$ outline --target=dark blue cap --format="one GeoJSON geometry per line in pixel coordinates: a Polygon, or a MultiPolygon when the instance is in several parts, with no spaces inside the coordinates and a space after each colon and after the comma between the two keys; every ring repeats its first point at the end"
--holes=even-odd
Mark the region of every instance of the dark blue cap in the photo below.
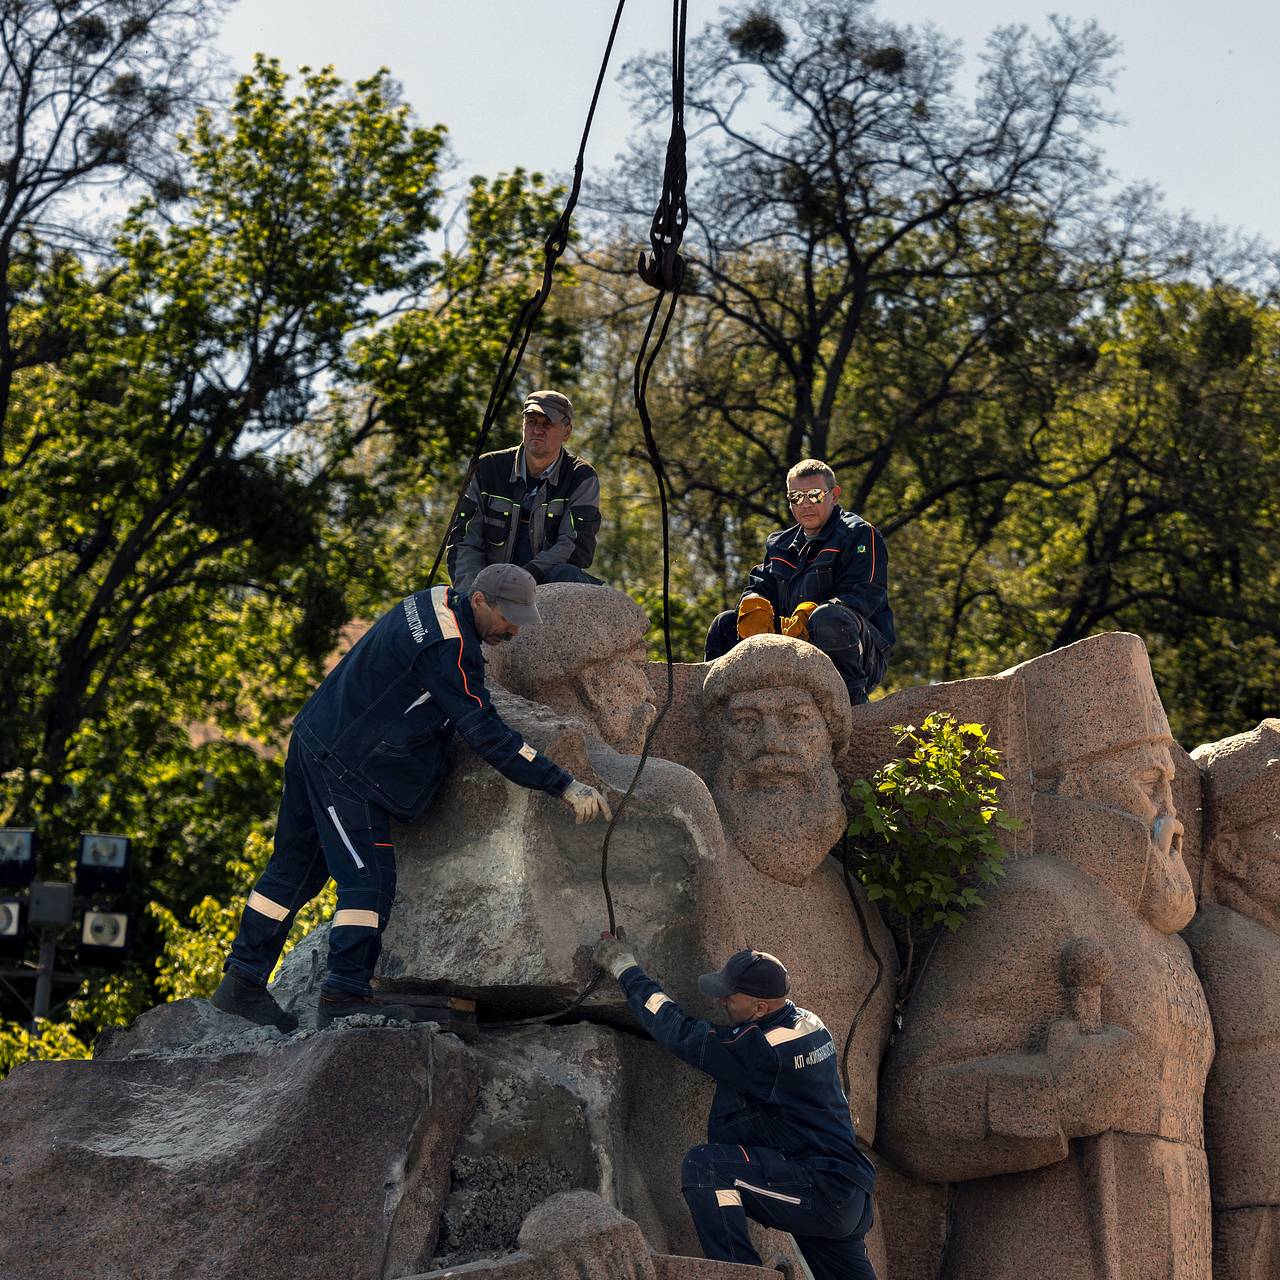
{"type": "Polygon", "coordinates": [[[713,998],[721,998],[738,993],[762,999],[771,999],[785,996],[789,990],[789,979],[787,971],[780,961],[771,954],[750,949],[746,949],[733,954],[720,971],[699,976],[698,986],[703,995],[713,998]]]}

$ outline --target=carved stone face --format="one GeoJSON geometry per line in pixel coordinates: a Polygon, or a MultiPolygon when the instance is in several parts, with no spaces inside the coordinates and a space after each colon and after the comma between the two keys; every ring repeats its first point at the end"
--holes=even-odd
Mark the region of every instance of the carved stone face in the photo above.
{"type": "Polygon", "coordinates": [[[1213,873],[1204,886],[1210,898],[1280,933],[1280,719],[1267,719],[1253,730],[1197,748],[1192,757],[1203,773],[1205,802],[1204,848],[1213,873]]]}
{"type": "Polygon", "coordinates": [[[1244,866],[1243,890],[1255,909],[1250,914],[1275,928],[1280,928],[1280,833],[1275,822],[1265,822],[1235,836],[1244,866]]]}
{"type": "Polygon", "coordinates": [[[1168,745],[1158,742],[1140,744],[1115,751],[1066,771],[1061,793],[1084,803],[1096,812],[1090,820],[1082,815],[1080,839],[1090,846],[1095,865],[1112,869],[1107,878],[1142,886],[1137,903],[1139,914],[1161,933],[1175,933],[1190,921],[1195,909],[1193,882],[1182,858],[1183,824],[1177,819],[1172,792],[1174,768],[1168,745]]]}
{"type": "Polygon", "coordinates": [[[578,700],[605,742],[622,753],[637,754],[641,751],[645,735],[656,716],[655,695],[647,670],[647,659],[644,646],[642,642],[629,651],[616,655],[613,659],[584,668],[572,680],[578,700]]]}
{"type": "Polygon", "coordinates": [[[786,884],[804,884],[839,838],[845,821],[839,783],[832,764],[831,742],[825,719],[807,690],[793,687],[743,690],[729,696],[713,729],[719,733],[720,753],[711,788],[731,842],[759,871],[786,884]]]}
{"type": "Polygon", "coordinates": [[[803,783],[814,770],[830,763],[831,745],[825,722],[811,696],[805,690],[791,688],[742,691],[731,696],[724,710],[724,736],[718,782],[723,775],[732,788],[760,790],[787,790],[803,783]]]}

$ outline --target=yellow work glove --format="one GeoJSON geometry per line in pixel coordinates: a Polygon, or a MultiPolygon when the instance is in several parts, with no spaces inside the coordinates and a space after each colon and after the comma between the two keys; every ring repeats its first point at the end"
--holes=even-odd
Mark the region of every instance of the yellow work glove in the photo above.
{"type": "Polygon", "coordinates": [[[755,635],[774,632],[774,610],[772,604],[762,596],[747,595],[743,598],[739,605],[737,617],[737,633],[741,640],[755,635]]]}
{"type": "Polygon", "coordinates": [[[798,605],[794,614],[784,617],[781,621],[780,629],[782,635],[809,641],[808,618],[817,606],[816,602],[804,602],[798,605]]]}

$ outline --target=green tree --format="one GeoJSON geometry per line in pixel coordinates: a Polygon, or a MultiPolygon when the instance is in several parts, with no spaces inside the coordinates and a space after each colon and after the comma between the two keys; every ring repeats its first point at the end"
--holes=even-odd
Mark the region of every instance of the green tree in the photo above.
{"type": "MultiPolygon", "coordinates": [[[[699,142],[698,179],[690,187],[690,322],[698,333],[678,371],[681,412],[704,430],[671,436],[672,465],[684,492],[706,494],[737,511],[773,519],[786,469],[805,455],[825,458],[841,472],[850,506],[916,515],[955,489],[1010,475],[1020,451],[1007,449],[972,468],[970,443],[954,433],[970,420],[1002,356],[1018,355],[1001,374],[1010,381],[1033,362],[1021,333],[1054,338],[1089,294],[1090,261],[1076,251],[1091,231],[1086,212],[1099,191],[1098,156],[1089,133],[1105,119],[1099,94],[1108,87],[1115,42],[1095,28],[1058,21],[1043,39],[1013,27],[992,34],[976,103],[966,109],[955,91],[956,48],[934,30],[899,26],[875,17],[870,0],[809,0],[800,6],[742,3],[702,33],[690,49],[688,110],[699,142]],[[897,466],[915,482],[910,495],[889,482],[897,466]],[[731,442],[735,462],[726,468],[721,447],[731,442]]],[[[1042,343],[1034,356],[1041,379],[1068,368],[1078,356],[1069,329],[1065,343],[1042,343]]],[[[650,59],[632,63],[627,73],[641,104],[657,102],[661,67],[650,59]]],[[[637,215],[645,203],[614,199],[612,206],[637,215]]]]}
{"type": "MultiPolygon", "coordinates": [[[[150,898],[176,912],[227,888],[225,864],[275,804],[284,724],[314,683],[339,627],[355,612],[382,608],[403,585],[390,583],[380,552],[392,535],[386,518],[409,453],[434,466],[445,453],[433,437],[464,430],[465,405],[446,421],[428,410],[465,390],[449,371],[468,371],[468,396],[513,319],[502,308],[531,278],[538,249],[524,233],[549,218],[556,194],[534,175],[475,182],[464,215],[465,240],[436,255],[428,242],[438,229],[444,129],[416,126],[385,71],[348,87],[327,69],[291,82],[276,62],[261,58],[224,112],[202,111],[180,145],[185,197],[174,207],[144,199],[125,219],[107,255],[85,259],[67,250],[31,255],[11,324],[20,334],[53,325],[63,337],[58,351],[16,375],[2,457],[9,488],[0,552],[0,821],[37,823],[49,858],[65,869],[77,828],[122,830],[137,837],[132,907],[144,958],[161,944],[156,921],[139,918],[150,898]],[[430,354],[432,377],[414,379],[412,361],[430,354]]],[[[557,350],[570,351],[572,335],[562,326],[557,350]]]]}
{"type": "Polygon", "coordinates": [[[210,38],[223,4],[182,0],[82,0],[78,3],[6,3],[0,6],[0,131],[8,150],[0,174],[0,502],[11,483],[4,467],[8,415],[15,374],[57,358],[68,339],[53,315],[32,316],[30,292],[39,278],[31,266],[53,245],[100,244],[84,198],[91,190],[141,184],[171,196],[177,189],[171,144],[174,129],[185,121],[211,78],[210,38]]]}

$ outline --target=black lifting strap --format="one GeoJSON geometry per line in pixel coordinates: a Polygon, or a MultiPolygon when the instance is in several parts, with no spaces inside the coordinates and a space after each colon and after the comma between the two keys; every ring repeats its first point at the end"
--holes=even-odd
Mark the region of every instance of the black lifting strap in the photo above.
{"type": "MultiPolygon", "coordinates": [[[[633,396],[642,426],[648,458],[655,475],[661,511],[663,558],[662,624],[665,650],[666,697],[645,737],[637,767],[626,790],[614,810],[602,844],[600,877],[606,904],[609,933],[619,934],[608,876],[608,857],[614,830],[637,785],[649,757],[652,741],[673,702],[673,659],[670,628],[670,554],[669,513],[665,469],[647,405],[647,384],[674,317],[684,273],[679,251],[687,222],[685,133],[683,128],[685,39],[687,23],[687,0],[673,0],[673,63],[672,72],[673,116],[662,189],[649,237],[655,254],[651,265],[640,255],[639,274],[644,281],[658,290],[633,370],[633,396]]],[[[551,1013],[522,1019],[486,1024],[491,1027],[510,1027],[548,1022],[567,1016],[581,1006],[594,991],[605,974],[597,968],[587,986],[570,1004],[551,1013]]]]}
{"type": "Polygon", "coordinates": [[[427,580],[428,589],[434,584],[460,509],[493,425],[506,402],[537,320],[552,288],[554,268],[567,247],[572,215],[579,197],[583,175],[585,150],[626,0],[618,0],[616,10],[583,130],[575,162],[573,179],[566,203],[555,225],[544,242],[544,260],[542,281],[537,291],[522,305],[503,353],[469,463],[461,484],[427,580]]]}

